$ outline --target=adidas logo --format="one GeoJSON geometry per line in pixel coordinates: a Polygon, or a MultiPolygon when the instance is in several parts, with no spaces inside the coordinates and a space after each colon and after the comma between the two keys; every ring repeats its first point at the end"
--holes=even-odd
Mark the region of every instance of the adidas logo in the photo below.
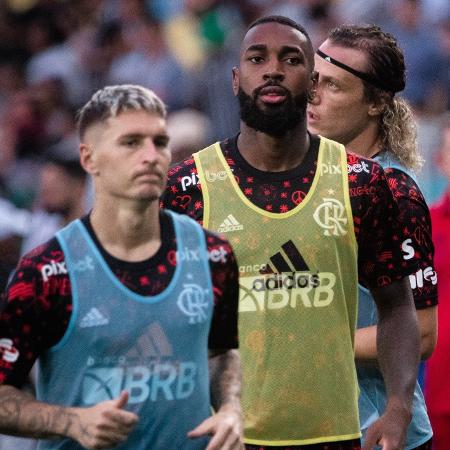
{"type": "Polygon", "coordinates": [[[261,274],[296,272],[302,272],[309,271],[309,268],[298,249],[291,240],[289,240],[281,246],[282,251],[278,252],[270,257],[270,262],[265,265],[260,271],[261,274]]]}
{"type": "Polygon", "coordinates": [[[241,230],[243,229],[243,227],[231,213],[227,217],[218,228],[218,232],[222,233],[241,230]]]}
{"type": "Polygon", "coordinates": [[[109,321],[96,307],[92,307],[89,311],[82,319],[80,324],[80,328],[94,327],[99,326],[105,325],[109,323],[109,321]]]}

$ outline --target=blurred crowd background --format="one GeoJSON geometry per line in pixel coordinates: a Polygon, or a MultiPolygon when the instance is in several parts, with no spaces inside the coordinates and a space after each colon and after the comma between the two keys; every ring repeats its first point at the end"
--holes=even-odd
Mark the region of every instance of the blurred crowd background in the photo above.
{"type": "Polygon", "coordinates": [[[168,104],[171,141],[175,161],[211,142],[233,135],[238,131],[239,119],[237,103],[231,92],[231,70],[238,60],[239,43],[248,24],[262,14],[284,14],[305,25],[316,47],[325,38],[329,29],[340,23],[376,23],[394,34],[404,51],[408,70],[407,86],[403,94],[413,107],[416,115],[420,148],[426,162],[418,177],[427,200],[431,205],[443,194],[449,182],[439,170],[439,149],[448,144],[450,94],[450,3],[445,0],[264,0],[0,0],[0,288],[21,253],[50,236],[63,224],[89,208],[88,182],[77,164],[78,143],[74,117],[79,107],[85,103],[95,90],[107,84],[136,83],[152,88],[168,104]]]}
{"type": "Polygon", "coordinates": [[[75,113],[96,90],[108,84],[130,83],[143,85],[152,89],[167,103],[170,112],[168,121],[174,162],[212,142],[236,134],[239,126],[238,104],[231,91],[231,68],[237,64],[240,41],[248,24],[261,15],[278,14],[289,16],[304,25],[316,47],[324,40],[329,29],[340,23],[375,23],[394,34],[404,51],[408,70],[407,87],[402,94],[413,107],[417,121],[419,146],[426,163],[418,176],[422,190],[431,206],[448,190],[450,175],[450,3],[446,0],[97,0],[0,0],[0,290],[21,254],[53,235],[59,227],[90,209],[89,182],[78,164],[78,140],[75,129],[75,113]]]}

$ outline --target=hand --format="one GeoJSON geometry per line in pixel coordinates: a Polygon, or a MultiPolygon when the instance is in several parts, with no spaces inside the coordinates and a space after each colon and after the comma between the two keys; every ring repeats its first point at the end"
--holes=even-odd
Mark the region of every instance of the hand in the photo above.
{"type": "Polygon", "coordinates": [[[206,449],[207,450],[240,450],[244,449],[242,437],[242,419],[240,411],[231,406],[224,405],[217,413],[205,420],[194,429],[188,433],[188,438],[196,438],[207,435],[213,435],[206,449]]]}
{"type": "Polygon", "coordinates": [[[138,420],[138,415],[123,409],[128,400],[128,393],[123,391],[117,399],[102,402],[92,407],[86,408],[72,408],[71,411],[77,418],[76,422],[70,427],[69,437],[78,441],[84,447],[91,449],[100,449],[113,447],[125,441],[134,427],[138,420]]]}
{"type": "Polygon", "coordinates": [[[403,450],[405,446],[406,435],[407,429],[411,419],[411,415],[403,410],[396,409],[388,407],[383,415],[367,429],[365,444],[361,450],[372,450],[377,445],[381,446],[382,450],[403,450]]]}

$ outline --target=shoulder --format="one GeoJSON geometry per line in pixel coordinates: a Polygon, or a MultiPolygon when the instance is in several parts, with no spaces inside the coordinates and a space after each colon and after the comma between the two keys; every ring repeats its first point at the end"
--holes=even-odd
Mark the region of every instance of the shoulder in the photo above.
{"type": "Polygon", "coordinates": [[[410,206],[415,208],[419,206],[425,210],[427,215],[429,213],[429,209],[423,194],[415,178],[415,173],[408,169],[402,164],[388,154],[382,154],[381,156],[376,158],[384,168],[384,172],[390,189],[395,200],[404,205],[409,204],[410,206]]]}
{"type": "Polygon", "coordinates": [[[191,181],[196,178],[193,176],[196,175],[198,171],[195,160],[194,155],[205,154],[203,153],[212,150],[217,143],[215,143],[202,149],[186,158],[171,165],[168,171],[168,178],[169,184],[174,184],[178,183],[182,184],[185,188],[194,184],[195,185],[197,183],[191,181]]]}
{"type": "Polygon", "coordinates": [[[53,237],[24,254],[21,258],[20,263],[21,264],[29,265],[33,263],[38,264],[49,260],[55,258],[59,258],[63,257],[62,249],[58,240],[55,235],[53,237]]]}
{"type": "Polygon", "coordinates": [[[179,178],[190,174],[197,169],[196,168],[195,161],[193,155],[183,160],[172,164],[168,171],[168,178],[170,183],[175,180],[179,180],[179,178]]]}
{"type": "Polygon", "coordinates": [[[199,191],[199,180],[197,174],[197,169],[194,158],[192,156],[171,166],[168,172],[167,185],[166,190],[164,195],[164,199],[181,196],[193,192],[199,191]]]}
{"type": "Polygon", "coordinates": [[[36,274],[39,280],[41,277],[43,282],[47,281],[50,276],[59,274],[62,270],[58,269],[64,262],[64,254],[56,237],[53,238],[29,251],[22,256],[14,273],[15,276],[19,273],[36,274]]]}
{"type": "Polygon", "coordinates": [[[383,174],[383,168],[378,162],[373,159],[362,156],[357,154],[347,150],[347,154],[348,174],[361,174],[360,177],[368,177],[379,176],[383,174]]]}
{"type": "Polygon", "coordinates": [[[188,157],[180,161],[173,163],[170,167],[168,171],[168,176],[169,182],[176,180],[181,181],[182,176],[186,176],[190,177],[193,173],[197,173],[198,168],[196,166],[195,155],[200,155],[209,154],[209,152],[214,152],[214,149],[218,147],[220,148],[224,147],[228,147],[231,139],[227,139],[221,142],[215,142],[202,149],[199,150],[188,157]]]}
{"type": "Polygon", "coordinates": [[[191,156],[171,166],[168,172],[167,185],[163,195],[161,199],[160,206],[189,216],[201,223],[203,215],[203,199],[198,171],[194,157],[191,156]]]}
{"type": "Polygon", "coordinates": [[[395,197],[407,197],[412,201],[419,202],[425,204],[425,199],[423,194],[419,186],[411,174],[410,174],[404,169],[396,167],[390,167],[384,169],[389,185],[395,197]]]}
{"type": "MultiPolygon", "coordinates": [[[[52,292],[59,289],[62,285],[61,280],[68,277],[64,259],[64,255],[56,238],[52,239],[28,252],[21,258],[16,268],[12,274],[4,293],[4,297],[8,303],[13,304],[18,301],[22,308],[24,303],[31,302],[33,305],[37,299],[42,300],[41,294],[52,292]]],[[[45,302],[41,302],[43,306],[45,302]]]]}
{"type": "Polygon", "coordinates": [[[380,164],[372,159],[361,156],[351,152],[347,152],[347,162],[348,180],[350,191],[350,196],[362,198],[367,197],[372,197],[377,199],[381,196],[383,197],[387,195],[391,198],[391,195],[384,170],[380,164]]]}

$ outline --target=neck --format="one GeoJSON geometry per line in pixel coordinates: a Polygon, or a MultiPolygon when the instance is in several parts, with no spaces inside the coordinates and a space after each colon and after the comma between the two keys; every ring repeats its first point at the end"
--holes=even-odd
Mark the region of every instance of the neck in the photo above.
{"type": "Polygon", "coordinates": [[[241,132],[238,138],[237,144],[240,152],[249,164],[259,170],[270,172],[277,172],[289,170],[298,166],[303,160],[309,148],[310,141],[309,136],[306,130],[306,123],[301,123],[296,129],[291,130],[281,137],[274,137],[251,128],[241,121],[241,132]]]}
{"type": "Polygon", "coordinates": [[[379,126],[378,122],[373,122],[365,129],[363,131],[348,142],[341,142],[345,145],[346,149],[364,157],[371,158],[381,151],[381,137],[379,131],[379,126]]]}
{"type": "Polygon", "coordinates": [[[107,201],[101,201],[97,198],[90,217],[91,223],[99,241],[106,250],[112,255],[125,261],[141,261],[150,258],[159,249],[161,242],[161,234],[159,218],[159,201],[133,202],[119,206],[107,201]]]}

